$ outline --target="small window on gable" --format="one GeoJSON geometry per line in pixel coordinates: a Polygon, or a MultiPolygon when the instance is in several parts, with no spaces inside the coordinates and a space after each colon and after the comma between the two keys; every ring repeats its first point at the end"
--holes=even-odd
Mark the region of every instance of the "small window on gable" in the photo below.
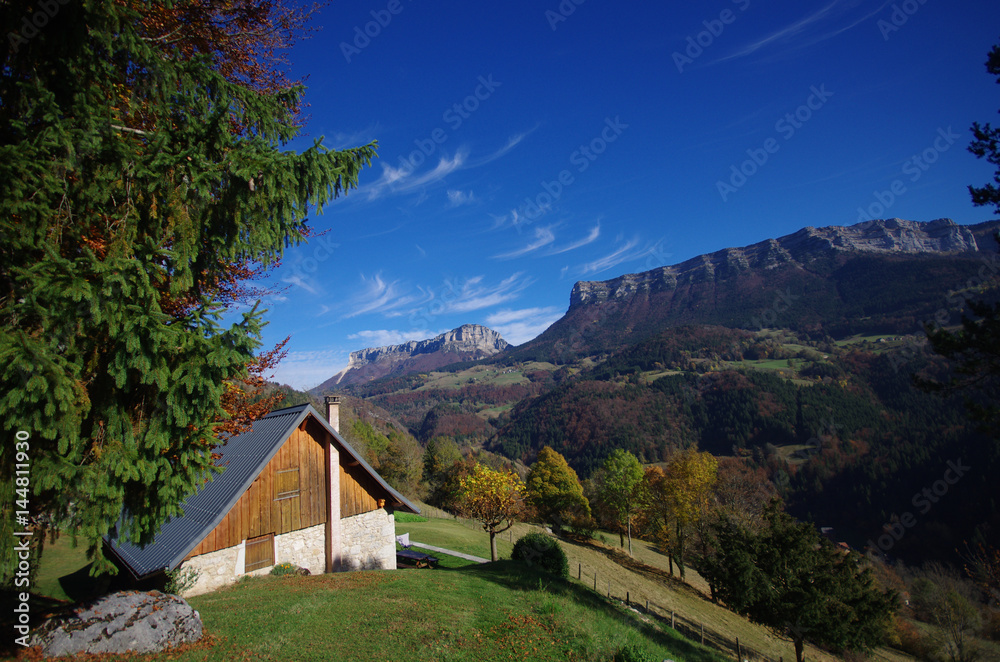
{"type": "Polygon", "coordinates": [[[299,468],[291,469],[281,470],[275,471],[275,500],[281,500],[300,496],[299,468]]]}
{"type": "Polygon", "coordinates": [[[245,547],[245,573],[275,565],[274,564],[274,534],[273,533],[247,540],[245,547]]]}

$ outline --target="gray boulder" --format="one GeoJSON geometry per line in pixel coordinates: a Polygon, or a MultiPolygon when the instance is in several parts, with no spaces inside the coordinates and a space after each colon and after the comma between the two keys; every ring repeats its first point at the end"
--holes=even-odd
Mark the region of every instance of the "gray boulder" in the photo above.
{"type": "Polygon", "coordinates": [[[76,608],[68,615],[53,618],[44,622],[32,635],[31,646],[41,646],[43,655],[48,656],[70,655],[82,652],[91,653],[157,652],[180,644],[199,640],[203,634],[200,615],[184,600],[176,596],[154,591],[146,592],[126,591],[104,596],[95,601],[76,608]]]}

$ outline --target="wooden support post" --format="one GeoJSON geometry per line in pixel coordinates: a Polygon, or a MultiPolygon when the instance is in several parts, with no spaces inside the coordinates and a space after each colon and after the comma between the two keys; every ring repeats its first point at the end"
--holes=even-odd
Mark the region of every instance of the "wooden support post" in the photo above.
{"type": "Polygon", "coordinates": [[[645,604],[645,611],[648,615],[649,611],[649,602],[647,597],[645,604]]]}
{"type": "Polygon", "coordinates": [[[670,622],[670,627],[675,630],[675,613],[672,609],[671,611],[670,622]]]}
{"type": "Polygon", "coordinates": [[[630,593],[627,589],[626,594],[626,606],[629,606],[630,604],[630,593]]]}
{"type": "Polygon", "coordinates": [[[705,644],[704,624],[705,623],[701,623],[701,644],[705,644]]]}
{"type": "Polygon", "coordinates": [[[740,643],[738,637],[736,637],[736,646],[737,662],[742,662],[742,656],[740,643]]]}
{"type": "Polygon", "coordinates": [[[578,581],[581,580],[582,580],[582,563],[578,564],[578,581]]]}

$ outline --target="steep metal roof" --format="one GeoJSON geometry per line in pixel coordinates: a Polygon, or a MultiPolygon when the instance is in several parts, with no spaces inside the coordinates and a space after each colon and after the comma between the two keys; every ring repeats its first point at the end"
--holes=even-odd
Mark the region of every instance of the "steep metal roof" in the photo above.
{"type": "Polygon", "coordinates": [[[105,535],[106,547],[126,565],[138,579],[165,568],[173,569],[219,524],[296,428],[311,415],[332,435],[341,453],[346,453],[363,467],[390,496],[411,512],[418,513],[419,509],[386,483],[310,404],[305,404],[274,411],[254,422],[250,431],[230,438],[214,450],[222,455],[216,464],[225,467],[224,471],[202,486],[182,504],[184,515],[168,519],[161,527],[153,542],[143,547],[105,535]]]}

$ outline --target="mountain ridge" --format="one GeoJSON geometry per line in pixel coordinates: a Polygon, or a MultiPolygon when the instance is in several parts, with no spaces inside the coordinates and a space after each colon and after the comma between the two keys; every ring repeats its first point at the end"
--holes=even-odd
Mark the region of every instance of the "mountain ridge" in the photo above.
{"type": "Polygon", "coordinates": [[[466,324],[432,338],[393,345],[366,348],[351,352],[348,366],[312,390],[318,394],[332,388],[368,381],[391,374],[428,370],[457,362],[486,358],[505,350],[510,345],[495,331],[482,325],[466,324]]]}
{"type": "Polygon", "coordinates": [[[561,364],[614,351],[619,347],[637,342],[665,328],[682,324],[708,324],[754,330],[766,326],[785,326],[799,331],[824,332],[837,337],[859,333],[908,333],[917,331],[945,307],[951,313],[956,306],[949,294],[969,290],[984,268],[994,275],[1000,272],[996,242],[992,237],[1000,227],[1000,219],[962,226],[947,218],[924,222],[889,219],[867,221],[851,226],[805,227],[791,234],[738,248],[726,248],[672,265],[601,281],[579,281],[572,287],[568,312],[536,338],[505,353],[505,359],[553,361],[561,364]]]}
{"type": "Polygon", "coordinates": [[[694,257],[678,264],[632,274],[627,274],[604,281],[580,281],[575,284],[570,294],[570,309],[593,302],[628,297],[640,291],[658,291],[676,288],[680,285],[699,282],[754,269],[772,270],[785,266],[803,267],[811,261],[837,252],[882,255],[917,255],[924,254],[953,255],[979,252],[979,246],[972,226],[963,226],[946,217],[925,223],[893,218],[867,221],[850,226],[805,227],[791,234],[742,247],[731,247],[694,257]]]}

